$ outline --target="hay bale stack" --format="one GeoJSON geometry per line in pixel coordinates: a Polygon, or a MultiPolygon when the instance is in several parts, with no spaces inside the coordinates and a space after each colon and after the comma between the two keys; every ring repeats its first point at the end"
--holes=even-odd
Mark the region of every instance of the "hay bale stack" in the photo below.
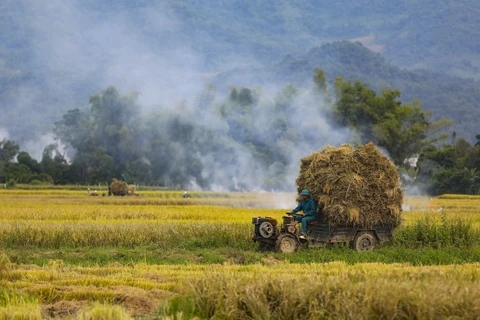
{"type": "Polygon", "coordinates": [[[300,175],[296,180],[299,192],[303,189],[309,189],[313,199],[323,207],[323,212],[331,225],[353,225],[371,227],[378,224],[389,224],[397,227],[401,220],[401,209],[403,198],[403,193],[399,177],[394,164],[388,158],[381,154],[373,143],[360,146],[356,149],[352,146],[345,144],[337,148],[330,146],[321,151],[301,159],[300,175]]]}
{"type": "Polygon", "coordinates": [[[129,185],[127,186],[128,190],[128,194],[130,195],[134,195],[136,190],[136,186],[134,185],[129,185]]]}
{"type": "Polygon", "coordinates": [[[110,189],[113,194],[117,196],[127,195],[128,191],[128,187],[126,183],[122,181],[116,180],[118,179],[113,179],[113,180],[110,186],[110,189]]]}

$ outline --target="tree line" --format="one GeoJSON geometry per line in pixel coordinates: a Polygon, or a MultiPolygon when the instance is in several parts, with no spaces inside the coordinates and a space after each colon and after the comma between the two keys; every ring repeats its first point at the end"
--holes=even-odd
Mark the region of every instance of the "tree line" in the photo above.
{"type": "Polygon", "coordinates": [[[423,111],[421,101],[400,102],[401,91],[384,87],[379,93],[360,81],[336,78],[331,89],[322,69],[316,69],[311,90],[302,90],[290,84],[278,91],[273,97],[263,92],[261,88],[241,88],[231,87],[226,97],[222,97],[213,85],[208,85],[190,105],[185,101],[147,113],[141,110],[136,92],[123,95],[114,87],[108,87],[90,98],[88,107],[70,110],[55,124],[54,133],[66,148],[62,149],[60,143],[46,146],[40,161],[35,160],[11,140],[0,141],[0,181],[13,185],[17,183],[89,184],[108,183],[115,177],[125,176],[132,183],[180,188],[191,188],[237,190],[292,190],[295,177],[298,173],[299,158],[328,144],[346,142],[357,144],[373,141],[388,154],[399,169],[406,185],[416,186],[431,194],[448,193],[480,193],[480,134],[474,146],[464,139],[456,139],[455,135],[448,141],[450,120],[431,121],[433,114],[423,111]]]}

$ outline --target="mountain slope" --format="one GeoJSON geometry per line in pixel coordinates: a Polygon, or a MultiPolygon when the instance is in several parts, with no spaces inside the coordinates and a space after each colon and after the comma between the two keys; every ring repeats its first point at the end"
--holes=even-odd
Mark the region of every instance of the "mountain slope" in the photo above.
{"type": "MultiPolygon", "coordinates": [[[[292,53],[298,53],[327,42],[358,38],[372,48],[382,52],[393,63],[402,67],[415,68],[428,68],[449,73],[456,76],[477,77],[480,66],[478,55],[480,51],[480,2],[473,0],[452,1],[420,0],[395,1],[386,0],[357,0],[317,1],[311,0],[295,2],[287,1],[241,1],[217,0],[206,2],[195,0],[182,0],[175,3],[189,9],[191,16],[203,17],[204,21],[214,22],[218,29],[216,35],[220,38],[228,39],[230,44],[236,44],[239,51],[250,50],[257,56],[270,58],[292,53]]],[[[204,29],[202,24],[197,23],[193,26],[198,30],[204,29]]]]}
{"type": "Polygon", "coordinates": [[[423,0],[392,1],[388,0],[286,1],[181,0],[153,2],[145,0],[99,0],[53,0],[43,3],[33,0],[0,0],[0,135],[6,132],[20,144],[49,131],[67,110],[87,104],[89,96],[112,84],[122,91],[136,90],[141,92],[141,102],[149,106],[168,105],[173,101],[194,99],[197,92],[208,80],[225,84],[253,86],[260,83],[272,86],[287,82],[308,84],[314,67],[323,67],[331,79],[339,75],[357,78],[370,83],[376,88],[387,86],[401,89],[406,100],[419,96],[436,115],[452,115],[460,126],[459,131],[470,137],[476,132],[478,87],[474,82],[447,76],[439,72],[475,78],[480,70],[480,18],[480,2],[473,0],[423,0]],[[374,56],[360,48],[338,48],[320,45],[342,39],[356,39],[379,54],[374,56]],[[427,68],[435,71],[406,71],[393,65],[408,69],[427,68]],[[458,112],[472,114],[466,121],[458,112]],[[210,75],[220,73],[215,79],[210,75]]]}
{"type": "Polygon", "coordinates": [[[296,58],[288,57],[278,64],[276,70],[276,77],[290,80],[295,83],[306,83],[312,76],[312,70],[317,67],[323,68],[331,81],[338,76],[342,76],[347,79],[357,79],[370,84],[372,88],[379,90],[384,87],[399,89],[402,93],[401,99],[406,102],[416,98],[421,100],[424,105],[424,109],[432,111],[435,119],[446,117],[454,120],[454,128],[460,136],[465,137],[473,141],[475,136],[479,132],[478,125],[480,121],[480,84],[471,80],[452,77],[443,73],[425,70],[419,70],[413,71],[402,69],[388,62],[382,55],[372,52],[360,44],[345,41],[328,44],[312,49],[305,55],[296,58]]]}
{"type": "Polygon", "coordinates": [[[256,81],[256,85],[268,86],[273,83],[284,85],[291,83],[301,87],[311,87],[314,68],[321,68],[325,70],[328,79],[331,84],[337,76],[341,76],[345,79],[356,79],[369,84],[374,89],[379,90],[384,87],[398,89],[402,92],[401,101],[410,101],[418,97],[424,105],[424,109],[432,112],[435,120],[444,117],[454,119],[454,129],[458,135],[474,141],[475,135],[479,133],[478,125],[480,121],[480,85],[474,81],[450,76],[444,73],[425,70],[418,70],[412,71],[400,68],[388,62],[381,54],[372,52],[361,44],[347,41],[326,44],[312,49],[305,54],[297,56],[288,55],[279,63],[273,66],[267,65],[262,68],[239,68],[219,75],[214,82],[219,86],[225,83],[241,83],[247,78],[247,82],[256,81]]]}

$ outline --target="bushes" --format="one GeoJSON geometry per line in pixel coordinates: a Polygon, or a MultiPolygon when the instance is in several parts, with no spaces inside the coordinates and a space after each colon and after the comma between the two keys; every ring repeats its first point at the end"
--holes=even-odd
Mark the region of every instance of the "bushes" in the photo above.
{"type": "MultiPolygon", "coordinates": [[[[28,182],[30,186],[40,186],[52,183],[51,178],[47,175],[32,175],[32,176],[27,179],[28,180],[21,182],[23,181],[18,182],[21,184],[24,182],[28,182]]],[[[13,189],[17,187],[17,182],[15,179],[11,178],[6,183],[6,188],[11,189],[13,189]]]]}
{"type": "Polygon", "coordinates": [[[9,189],[15,188],[17,184],[15,180],[14,179],[10,179],[6,184],[6,187],[9,189]]]}

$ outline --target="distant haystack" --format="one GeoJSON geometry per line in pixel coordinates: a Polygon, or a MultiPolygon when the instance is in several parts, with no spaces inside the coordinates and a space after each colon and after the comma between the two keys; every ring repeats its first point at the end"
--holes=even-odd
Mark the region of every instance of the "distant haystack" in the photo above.
{"type": "Polygon", "coordinates": [[[129,185],[127,186],[128,192],[128,194],[131,195],[135,194],[136,188],[136,186],[134,185],[129,185]]]}
{"type": "Polygon", "coordinates": [[[121,181],[118,180],[114,178],[110,186],[111,193],[116,196],[123,196],[128,194],[128,186],[125,182],[121,181]]]}

